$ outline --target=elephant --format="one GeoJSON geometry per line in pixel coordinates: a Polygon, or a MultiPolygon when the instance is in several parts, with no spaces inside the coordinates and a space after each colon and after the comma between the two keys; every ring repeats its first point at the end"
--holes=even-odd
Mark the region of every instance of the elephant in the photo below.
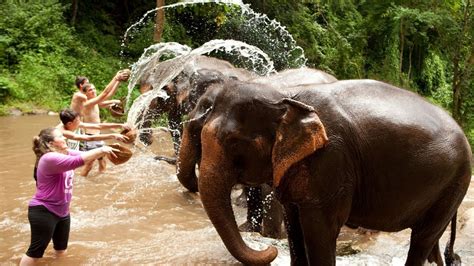
{"type": "MultiPolygon", "coordinates": [[[[228,79],[250,80],[256,78],[257,74],[240,68],[236,68],[227,61],[205,56],[199,56],[187,61],[181,73],[171,82],[162,88],[170,98],[157,97],[153,99],[148,107],[149,112],[145,116],[144,122],[141,123],[141,127],[149,128],[154,120],[161,115],[167,114],[170,131],[173,138],[174,148],[177,154],[180,145],[181,123],[181,117],[191,111],[194,107],[199,98],[211,85],[221,83],[228,79]]],[[[260,232],[264,235],[275,238],[281,238],[281,215],[276,202],[270,202],[269,206],[276,206],[271,209],[266,209],[265,220],[263,216],[262,191],[260,187],[245,189],[248,202],[248,213],[247,222],[242,226],[243,230],[260,232]],[[263,232],[260,226],[261,222],[265,224],[263,232]]],[[[174,67],[173,64],[162,63],[157,69],[152,67],[146,68],[144,73],[140,81],[140,92],[143,93],[153,89],[153,84],[157,84],[156,75],[164,69],[174,67]]],[[[152,140],[150,132],[145,132],[140,134],[140,140],[146,144],[151,144],[152,140]]],[[[334,78],[328,74],[314,70],[314,77],[322,80],[334,78]]],[[[158,155],[154,159],[166,161],[171,164],[176,164],[176,159],[165,156],[158,155]]],[[[185,185],[188,190],[192,192],[198,192],[197,188],[190,188],[185,185]]],[[[158,62],[152,60],[151,65],[156,65],[158,62]]],[[[287,72],[286,76],[281,75],[278,77],[283,78],[289,76],[287,72]]],[[[193,159],[193,163],[197,164],[197,159],[193,159]]],[[[304,78],[300,76],[299,79],[304,78]]]]}
{"type": "MultiPolygon", "coordinates": [[[[263,236],[275,238],[281,238],[283,234],[281,231],[280,204],[270,197],[266,205],[262,204],[263,198],[267,198],[270,191],[266,188],[263,192],[261,186],[244,189],[248,202],[248,210],[246,222],[238,227],[243,231],[261,232],[263,236]],[[270,215],[269,219],[261,213],[262,211],[270,215]]],[[[188,131],[183,133],[190,137],[186,139],[187,143],[179,151],[178,162],[178,179],[184,187],[193,192],[198,192],[197,180],[195,172],[195,165],[199,163],[200,157],[200,136],[203,122],[205,117],[199,112],[204,110],[197,110],[190,113],[189,118],[194,121],[188,131]],[[197,119],[198,115],[202,118],[197,119]]],[[[297,69],[289,69],[267,76],[261,76],[248,80],[255,83],[270,84],[277,88],[318,83],[331,83],[338,80],[332,75],[320,70],[309,68],[299,68],[297,69]]],[[[198,82],[197,87],[201,87],[200,83],[205,83],[211,90],[221,85],[225,80],[220,78],[220,83],[201,82],[198,82]]],[[[210,106],[213,94],[209,93],[203,101],[209,103],[205,106],[210,106]]],[[[199,75],[202,77],[206,75],[199,75]]]]}
{"type": "MultiPolygon", "coordinates": [[[[204,83],[207,87],[205,91],[209,93],[201,95],[200,99],[201,103],[200,108],[194,108],[189,114],[189,120],[192,120],[187,131],[182,133],[187,135],[186,141],[188,141],[184,147],[180,146],[177,164],[179,170],[177,174],[179,180],[182,185],[192,192],[198,192],[196,172],[195,174],[195,167],[199,162],[201,153],[200,138],[202,127],[206,117],[207,109],[211,107],[215,97],[214,89],[222,87],[222,84],[229,80],[223,79],[218,79],[219,82],[210,82],[206,80],[197,81],[197,87],[201,87],[204,83]]],[[[331,83],[337,81],[335,77],[327,73],[320,70],[309,68],[301,68],[297,69],[288,69],[281,72],[269,76],[257,77],[247,80],[254,83],[270,84],[274,87],[283,88],[283,87],[322,83],[331,83]]],[[[198,75],[204,77],[207,75],[198,75]]]]}
{"type": "MultiPolygon", "coordinates": [[[[191,77],[209,82],[218,74],[223,77],[244,80],[248,80],[257,77],[257,74],[244,69],[235,67],[227,61],[205,56],[194,56],[187,60],[178,76],[162,88],[167,94],[168,98],[157,97],[152,100],[149,105],[146,113],[139,116],[138,120],[144,120],[140,124],[140,128],[150,128],[154,120],[160,116],[165,114],[168,118],[168,125],[173,139],[175,152],[177,154],[179,147],[182,116],[188,114],[194,107],[198,99],[204,92],[206,88],[203,83],[198,87],[193,87],[191,77]],[[214,70],[216,71],[213,73],[200,72],[206,77],[201,77],[197,75],[198,71],[203,69],[214,70]]],[[[164,71],[178,67],[171,62],[165,61],[160,63],[154,60],[150,64],[144,71],[140,79],[140,87],[139,89],[142,94],[153,89],[153,86],[158,84],[162,77],[164,71]]],[[[142,142],[147,145],[152,144],[151,132],[141,132],[139,137],[142,142]]],[[[174,163],[174,158],[158,157],[170,163],[174,163]]]]}
{"type": "Polygon", "coordinates": [[[451,221],[451,237],[444,253],[446,264],[457,263],[458,256],[453,251],[456,228],[457,210],[470,184],[472,152],[462,129],[445,111],[412,92],[376,80],[347,80],[324,84],[310,84],[296,87],[276,88],[267,84],[230,80],[211,90],[207,90],[193,110],[195,119],[185,124],[180,151],[188,149],[187,145],[198,145],[201,150],[198,184],[202,203],[208,216],[229,252],[243,264],[267,264],[274,260],[278,252],[273,245],[262,251],[254,250],[246,245],[239,233],[231,205],[230,194],[232,187],[237,184],[252,186],[268,183],[272,184],[278,199],[283,205],[292,265],[335,265],[336,240],[343,224],[383,231],[394,232],[408,228],[412,230],[406,265],[422,265],[426,260],[443,265],[438,240],[451,221]],[[196,128],[201,128],[199,144],[191,132],[196,128]]]}

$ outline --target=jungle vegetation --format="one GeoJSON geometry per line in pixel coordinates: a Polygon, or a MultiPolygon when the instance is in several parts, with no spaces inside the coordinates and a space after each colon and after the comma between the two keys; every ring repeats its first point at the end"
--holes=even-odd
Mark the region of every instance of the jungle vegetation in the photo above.
{"type": "MultiPolygon", "coordinates": [[[[251,25],[238,6],[209,4],[202,4],[166,9],[151,16],[135,31],[131,32],[129,38],[124,38],[125,30],[140,19],[148,10],[178,2],[170,0],[120,0],[112,1],[74,0],[1,0],[0,5],[0,114],[8,114],[10,109],[16,108],[26,112],[36,108],[58,111],[68,105],[75,88],[73,83],[76,75],[86,75],[99,88],[104,88],[118,69],[130,67],[140,56],[145,48],[156,42],[178,42],[195,48],[212,39],[235,39],[257,46],[267,53],[273,60],[277,70],[300,65],[299,53],[284,53],[289,46],[300,46],[304,51],[307,66],[325,70],[340,79],[370,78],[384,81],[417,93],[448,111],[464,129],[473,146],[474,137],[474,0],[390,0],[243,0],[255,11],[268,16],[267,21],[276,20],[293,36],[294,42],[262,24],[255,23],[251,25]]],[[[124,96],[127,90],[122,87],[116,97],[124,96]]]]}

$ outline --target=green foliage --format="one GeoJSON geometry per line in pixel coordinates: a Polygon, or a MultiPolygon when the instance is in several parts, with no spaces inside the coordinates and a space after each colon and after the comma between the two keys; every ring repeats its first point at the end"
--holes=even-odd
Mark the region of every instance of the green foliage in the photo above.
{"type": "MultiPolygon", "coordinates": [[[[425,95],[429,95],[435,93],[440,90],[449,90],[446,72],[447,70],[447,62],[441,59],[438,52],[430,51],[428,55],[424,61],[421,70],[421,74],[419,78],[418,83],[425,95]]],[[[447,102],[442,105],[446,106],[447,102]]]]}
{"type": "Polygon", "coordinates": [[[0,61],[2,65],[12,66],[20,62],[22,54],[29,52],[47,53],[56,52],[58,49],[63,51],[67,49],[67,45],[72,39],[71,30],[64,24],[62,15],[63,7],[54,0],[45,0],[40,3],[36,3],[29,1],[23,1],[5,0],[0,9],[0,39],[1,47],[5,47],[0,61]]]}
{"type": "Polygon", "coordinates": [[[0,104],[4,104],[10,99],[15,98],[20,99],[24,99],[25,95],[18,89],[18,85],[14,80],[12,77],[10,77],[8,73],[4,73],[0,75],[0,104]]]}
{"type": "MultiPolygon", "coordinates": [[[[161,42],[178,42],[195,48],[212,39],[235,39],[257,46],[269,55],[278,70],[302,65],[301,50],[293,49],[297,46],[303,47],[307,66],[321,69],[333,74],[339,79],[370,78],[381,80],[416,92],[452,113],[474,145],[474,3],[470,0],[427,1],[333,0],[244,0],[257,12],[264,14],[259,21],[241,11],[238,6],[208,3],[165,9],[166,18],[161,42]],[[285,30],[277,30],[272,18],[281,23],[285,30]],[[452,93],[455,87],[460,90],[458,103],[452,93]],[[286,29],[295,40],[283,35],[286,29]]],[[[131,30],[125,39],[123,35],[128,27],[139,20],[149,10],[155,8],[156,2],[144,0],[126,1],[99,1],[79,0],[76,20],[72,25],[71,16],[73,7],[70,0],[47,0],[39,1],[17,0],[2,0],[0,4],[0,114],[12,106],[25,110],[31,109],[28,105],[57,110],[69,105],[70,98],[75,89],[73,82],[76,75],[85,75],[100,89],[105,87],[118,69],[127,67],[137,60],[145,48],[153,44],[154,12],[149,13],[137,30],[131,30]]],[[[115,98],[120,98],[127,94],[124,84],[115,98]]],[[[108,120],[121,120],[111,117],[106,110],[101,113],[108,120]]],[[[246,62],[232,61],[240,66],[246,66],[246,62]]],[[[221,53],[217,53],[221,58],[230,59],[221,53]]],[[[178,1],[168,0],[167,5],[178,1]]],[[[138,97],[136,90],[131,98],[138,97]]]]}
{"type": "Polygon", "coordinates": [[[20,1],[8,0],[0,7],[0,48],[9,47],[1,51],[0,63],[5,74],[0,80],[0,100],[2,104],[16,106],[18,100],[28,102],[36,106],[57,111],[69,105],[71,96],[75,90],[74,81],[76,75],[85,75],[91,77],[91,81],[95,83],[98,88],[105,87],[115,73],[119,66],[118,58],[104,56],[98,53],[94,45],[92,49],[85,46],[83,40],[75,36],[73,29],[66,24],[63,14],[64,7],[55,0],[48,0],[41,3],[33,3],[29,1],[20,1]]]}

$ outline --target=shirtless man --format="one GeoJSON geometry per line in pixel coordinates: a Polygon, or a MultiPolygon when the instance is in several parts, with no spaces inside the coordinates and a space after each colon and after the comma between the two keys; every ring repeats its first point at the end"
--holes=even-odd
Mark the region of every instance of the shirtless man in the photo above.
{"type": "MultiPolygon", "coordinates": [[[[90,81],[85,77],[76,77],[76,85],[79,91],[74,94],[71,103],[71,109],[80,114],[83,122],[93,124],[100,123],[99,107],[109,107],[120,102],[120,100],[106,100],[114,95],[119,86],[120,82],[128,80],[130,74],[130,70],[120,70],[115,76],[114,78],[101,93],[97,97],[95,86],[87,82],[90,81]]],[[[103,146],[103,140],[91,140],[85,142],[85,151],[103,146]]],[[[93,165],[93,161],[84,165],[82,175],[87,176],[93,165]]],[[[88,127],[85,132],[90,135],[95,135],[100,134],[100,129],[88,127]]],[[[106,160],[99,160],[99,171],[104,172],[106,168],[106,160]]]]}
{"type": "MultiPolygon", "coordinates": [[[[62,132],[64,136],[67,140],[67,144],[70,149],[74,149],[79,150],[79,141],[101,141],[109,139],[113,139],[118,140],[123,142],[129,139],[124,135],[115,133],[107,134],[86,135],[78,133],[78,129],[94,129],[98,130],[103,129],[111,129],[115,128],[126,129],[130,129],[127,125],[118,123],[107,123],[95,124],[85,123],[81,122],[79,114],[75,111],[71,109],[65,109],[60,112],[60,119],[62,123],[57,126],[62,132]]],[[[99,168],[99,172],[103,172],[104,169],[99,168]]],[[[90,170],[83,176],[87,176],[87,175],[90,170]]],[[[102,158],[98,160],[104,160],[102,158]]]]}
{"type": "Polygon", "coordinates": [[[92,99],[88,99],[84,85],[89,83],[88,77],[78,76],[75,83],[78,90],[73,96],[70,105],[71,109],[77,112],[82,116],[84,116],[83,112],[84,108],[90,108],[98,104],[101,107],[109,107],[115,104],[120,103],[120,100],[107,100],[114,95],[119,86],[120,82],[128,80],[130,74],[129,70],[120,70],[106,87],[99,95],[92,99]]]}

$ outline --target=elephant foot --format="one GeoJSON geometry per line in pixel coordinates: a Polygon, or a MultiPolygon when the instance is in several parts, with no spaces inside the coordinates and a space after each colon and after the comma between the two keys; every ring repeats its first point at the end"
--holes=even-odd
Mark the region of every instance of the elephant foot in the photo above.
{"type": "Polygon", "coordinates": [[[261,232],[261,226],[256,224],[254,224],[248,221],[246,221],[238,227],[239,231],[244,232],[261,232]]]}
{"type": "Polygon", "coordinates": [[[247,197],[244,190],[242,190],[242,193],[238,196],[235,198],[234,203],[235,205],[245,208],[247,208],[247,197]]]}
{"type": "Polygon", "coordinates": [[[262,236],[275,239],[280,239],[287,238],[287,235],[285,231],[280,229],[281,230],[269,231],[269,230],[265,228],[265,225],[261,234],[262,234],[262,236]]]}
{"type": "Polygon", "coordinates": [[[176,165],[177,159],[173,157],[159,156],[155,156],[154,158],[155,160],[159,160],[164,161],[172,165],[176,165]]]}

